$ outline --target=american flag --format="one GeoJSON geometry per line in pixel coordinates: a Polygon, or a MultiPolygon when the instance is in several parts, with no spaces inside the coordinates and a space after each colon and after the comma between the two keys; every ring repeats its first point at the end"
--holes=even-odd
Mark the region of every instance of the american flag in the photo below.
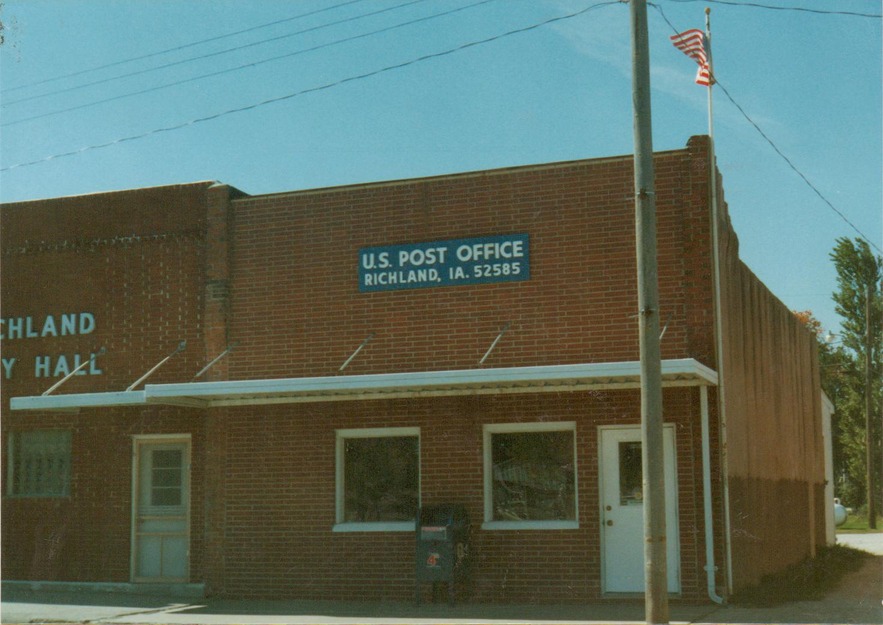
{"type": "Polygon", "coordinates": [[[681,33],[670,37],[674,46],[696,61],[699,67],[695,81],[698,85],[710,86],[713,82],[710,72],[707,54],[705,48],[705,35],[700,29],[691,29],[681,33]]]}

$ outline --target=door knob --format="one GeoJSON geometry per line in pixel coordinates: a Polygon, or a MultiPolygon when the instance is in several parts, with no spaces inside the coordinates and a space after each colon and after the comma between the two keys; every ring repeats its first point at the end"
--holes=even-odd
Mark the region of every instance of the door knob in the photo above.
{"type": "Polygon", "coordinates": [[[607,520],[606,523],[607,526],[613,526],[614,524],[612,520],[607,520]]]}

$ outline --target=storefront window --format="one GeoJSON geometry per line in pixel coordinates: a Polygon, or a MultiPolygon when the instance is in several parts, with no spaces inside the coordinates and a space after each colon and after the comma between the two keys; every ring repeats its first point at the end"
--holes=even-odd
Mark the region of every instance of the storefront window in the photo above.
{"type": "Polygon", "coordinates": [[[71,441],[71,432],[59,430],[40,430],[42,431],[11,432],[9,440],[8,469],[8,494],[15,496],[38,497],[68,496],[70,487],[71,441]]]}
{"type": "Polygon", "coordinates": [[[520,424],[516,426],[485,426],[486,499],[486,522],[508,524],[539,523],[538,528],[545,523],[575,523],[577,518],[575,473],[574,430],[572,424],[520,424]]]}
{"type": "Polygon", "coordinates": [[[386,428],[384,429],[346,430],[338,431],[338,479],[337,524],[362,524],[361,529],[406,529],[413,529],[415,515],[419,505],[419,430],[415,428],[386,428]],[[375,524],[365,528],[364,524],[375,524]]]}

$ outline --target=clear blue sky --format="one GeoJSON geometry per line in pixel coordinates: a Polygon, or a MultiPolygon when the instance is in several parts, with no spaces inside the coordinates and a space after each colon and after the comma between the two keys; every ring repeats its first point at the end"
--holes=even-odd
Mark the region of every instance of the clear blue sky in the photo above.
{"type": "MultiPolygon", "coordinates": [[[[632,153],[629,5],[580,0],[4,0],[0,14],[4,26],[0,57],[0,197],[4,202],[215,179],[256,194],[632,153]],[[462,47],[597,5],[583,14],[478,45],[462,47]]],[[[671,24],[679,30],[704,27],[704,8],[711,7],[715,73],[732,98],[824,196],[878,248],[883,248],[881,165],[881,19],[783,10],[709,2],[661,0],[650,11],[654,149],[681,149],[691,135],[707,133],[706,89],[694,84],[695,64],[670,45],[671,24]]],[[[837,237],[859,235],[783,161],[719,88],[715,88],[715,135],[725,192],[745,263],[793,310],[812,310],[826,328],[837,329],[838,321],[830,296],[836,285],[829,254],[837,237]]],[[[881,14],[879,0],[755,0],[765,5],[881,14]]]]}

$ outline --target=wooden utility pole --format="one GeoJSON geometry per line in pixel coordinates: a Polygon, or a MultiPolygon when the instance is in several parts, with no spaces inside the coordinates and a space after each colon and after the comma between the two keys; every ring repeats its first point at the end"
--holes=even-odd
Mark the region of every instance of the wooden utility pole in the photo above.
{"type": "Polygon", "coordinates": [[[646,0],[630,0],[633,71],[634,142],[635,148],[636,235],[641,376],[641,400],[645,581],[645,618],[648,624],[669,623],[667,585],[664,462],[659,305],[656,238],[655,191],[653,160],[650,90],[649,50],[646,0]]]}
{"type": "Polygon", "coordinates": [[[866,417],[865,421],[866,439],[866,486],[869,529],[876,529],[876,510],[875,497],[876,493],[875,482],[873,437],[872,432],[872,377],[871,373],[872,345],[871,319],[872,311],[871,301],[872,293],[871,283],[867,283],[866,288],[865,325],[865,409],[866,417]]]}

